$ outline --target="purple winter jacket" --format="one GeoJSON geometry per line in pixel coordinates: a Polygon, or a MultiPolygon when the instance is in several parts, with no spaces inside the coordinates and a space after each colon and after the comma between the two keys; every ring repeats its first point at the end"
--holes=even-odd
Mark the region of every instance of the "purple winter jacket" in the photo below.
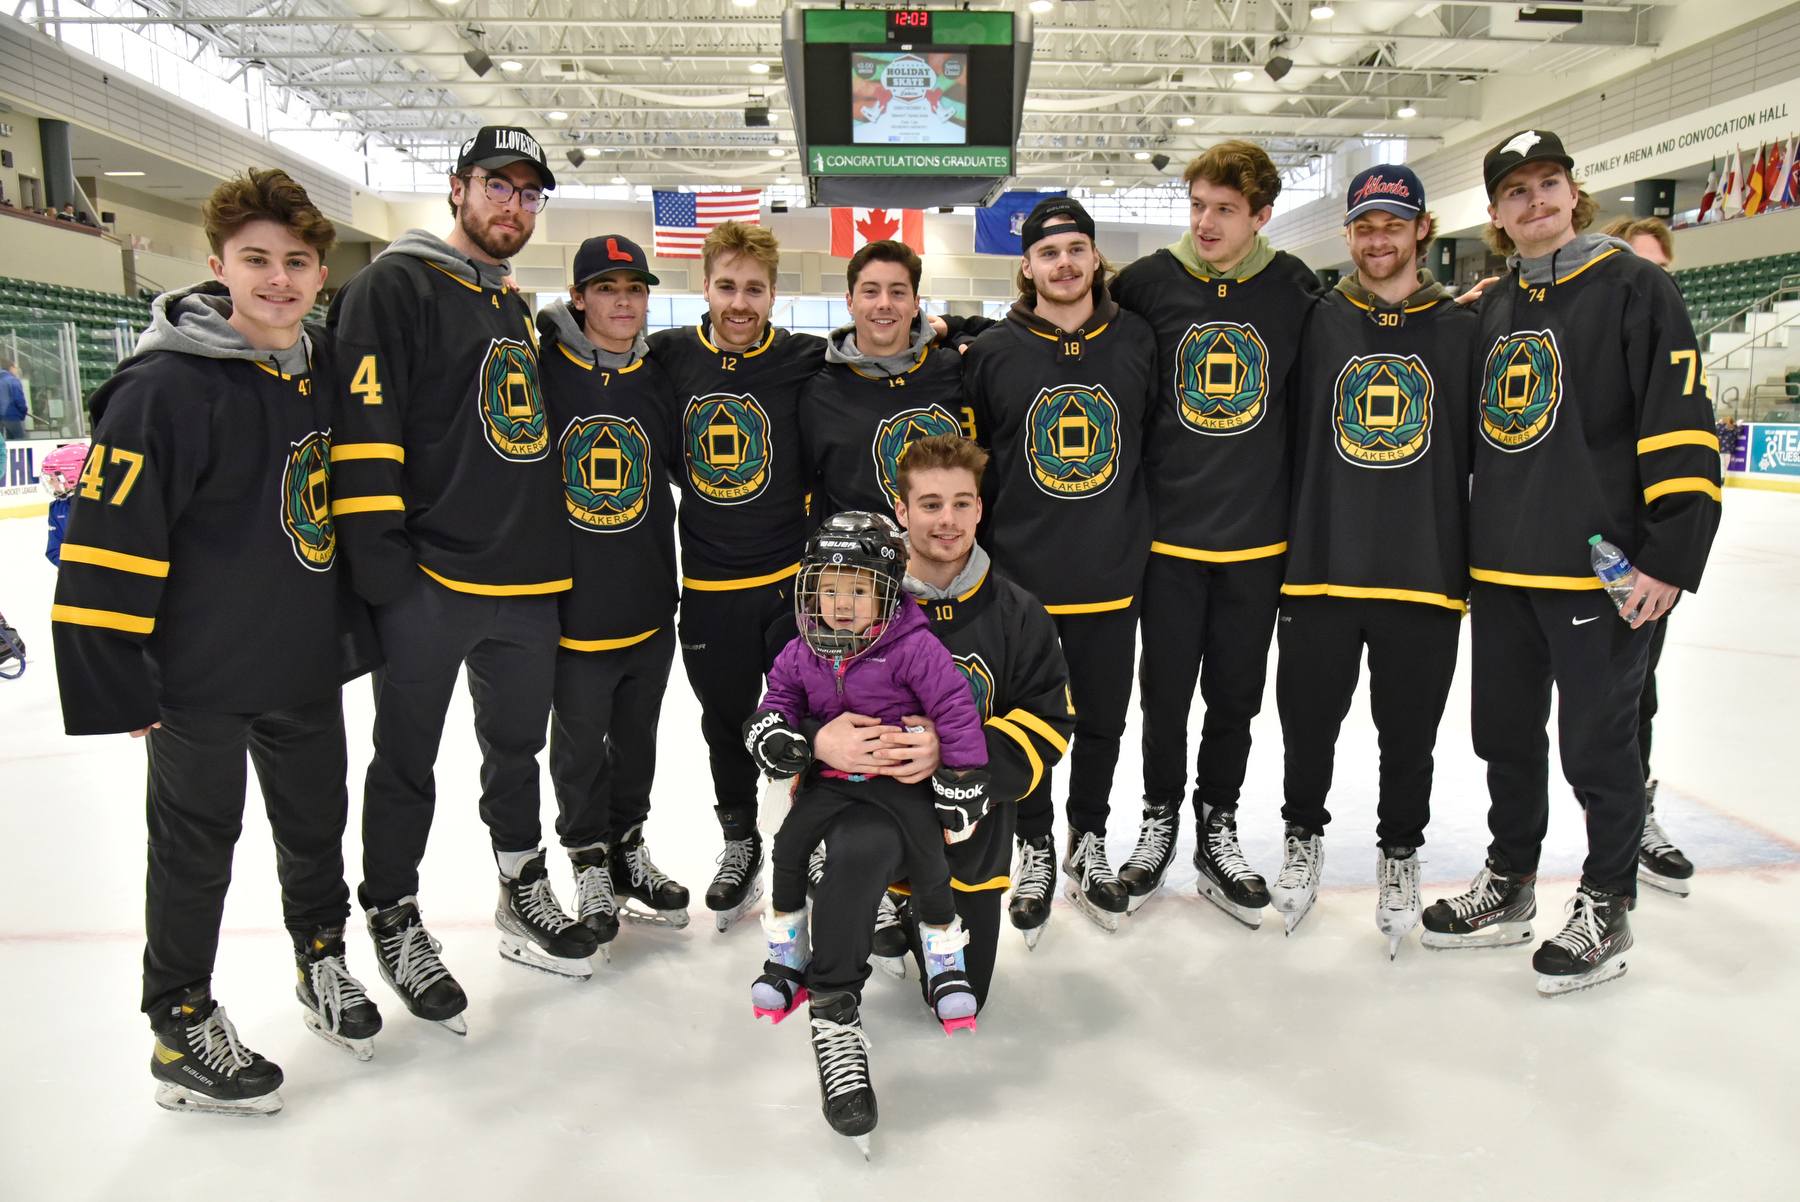
{"type": "Polygon", "coordinates": [[[845,666],[840,682],[831,662],[817,654],[798,635],[780,652],[769,674],[769,686],[759,708],[779,710],[796,728],[808,717],[826,723],[847,712],[862,714],[899,727],[905,714],[930,716],[936,727],[944,767],[960,770],[984,767],[987,760],[986,740],[969,685],[946,647],[932,632],[920,606],[904,597],[897,613],[872,646],[845,666]]]}

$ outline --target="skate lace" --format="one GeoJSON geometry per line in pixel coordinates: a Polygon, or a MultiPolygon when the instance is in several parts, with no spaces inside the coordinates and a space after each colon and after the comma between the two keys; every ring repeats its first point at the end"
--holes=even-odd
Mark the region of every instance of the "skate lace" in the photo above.
{"type": "Polygon", "coordinates": [[[321,957],[309,965],[309,983],[320,1011],[328,1021],[330,1032],[338,1034],[344,1012],[348,1009],[367,1002],[366,993],[361,983],[349,973],[343,955],[321,957]]]}
{"type": "Polygon", "coordinates": [[[442,945],[429,934],[420,922],[415,921],[396,931],[381,936],[382,956],[390,963],[390,971],[397,986],[415,998],[439,981],[451,975],[438,956],[442,945]]]}
{"type": "Polygon", "coordinates": [[[1662,829],[1653,815],[1646,818],[1641,840],[1641,848],[1652,855],[1660,855],[1677,849],[1662,829]]]}
{"type": "Polygon", "coordinates": [[[898,928],[902,925],[898,909],[893,900],[891,895],[884,893],[879,904],[876,918],[875,929],[877,933],[887,929],[898,928]]]}
{"type": "Polygon", "coordinates": [[[553,935],[578,924],[563,911],[555,897],[550,880],[546,877],[533,882],[518,898],[520,912],[531,922],[553,935]]]}
{"type": "Polygon", "coordinates": [[[252,1055],[241,1043],[234,1026],[227,1016],[222,1006],[215,1006],[211,1014],[199,1024],[188,1029],[187,1035],[190,1051],[212,1071],[230,1076],[250,1067],[254,1061],[252,1055]]]}
{"type": "Polygon", "coordinates": [[[1312,881],[1317,870],[1317,863],[1322,841],[1310,839],[1303,839],[1290,835],[1285,839],[1283,867],[1277,881],[1279,887],[1292,889],[1302,888],[1312,881]]]}
{"type": "Polygon", "coordinates": [[[1122,867],[1138,867],[1154,873],[1166,860],[1175,837],[1175,818],[1171,815],[1147,816],[1141,820],[1137,845],[1122,867]]]}
{"type": "Polygon", "coordinates": [[[1094,882],[1116,879],[1110,868],[1101,835],[1089,832],[1082,834],[1073,857],[1074,863],[1081,876],[1082,885],[1084,889],[1094,882]]]}
{"type": "Polygon", "coordinates": [[[830,1098],[869,1086],[866,1053],[872,1045],[859,1023],[840,1023],[813,1016],[811,1023],[826,1097],[830,1098]]]}
{"type": "Polygon", "coordinates": [[[714,884],[722,883],[735,887],[745,879],[755,859],[754,841],[749,839],[727,841],[723,851],[716,861],[720,866],[714,884]]]}
{"type": "Polygon", "coordinates": [[[1208,831],[1206,837],[1208,855],[1221,874],[1230,879],[1237,880],[1256,876],[1243,855],[1235,826],[1225,823],[1221,823],[1208,831]]]}
{"type": "Polygon", "coordinates": [[[1454,898],[1448,899],[1448,903],[1457,918],[1466,918],[1491,907],[1499,900],[1501,895],[1492,870],[1485,865],[1478,873],[1467,892],[1454,898]]]}
{"type": "Polygon", "coordinates": [[[631,869],[631,882],[634,887],[648,885],[652,892],[660,891],[665,885],[672,883],[672,878],[658,868],[652,860],[646,843],[640,841],[626,849],[626,859],[631,869]]]}
{"type": "Polygon", "coordinates": [[[1597,905],[1585,890],[1579,889],[1565,906],[1567,918],[1565,928],[1547,942],[1562,948],[1573,956],[1579,957],[1599,944],[1603,937],[1597,905]]]}
{"type": "Polygon", "coordinates": [[[1380,859],[1379,908],[1392,911],[1407,911],[1420,909],[1419,873],[1408,871],[1408,866],[1417,862],[1415,858],[1405,859],[1383,855],[1380,859]]]}
{"type": "Polygon", "coordinates": [[[1054,869],[1054,850],[1047,846],[1036,846],[1030,842],[1023,842],[1020,846],[1015,897],[1041,900],[1048,896],[1052,885],[1054,869]]]}
{"type": "Polygon", "coordinates": [[[576,876],[575,904],[577,919],[582,920],[595,916],[611,916],[616,914],[616,901],[609,872],[602,866],[588,866],[581,869],[576,876]]]}

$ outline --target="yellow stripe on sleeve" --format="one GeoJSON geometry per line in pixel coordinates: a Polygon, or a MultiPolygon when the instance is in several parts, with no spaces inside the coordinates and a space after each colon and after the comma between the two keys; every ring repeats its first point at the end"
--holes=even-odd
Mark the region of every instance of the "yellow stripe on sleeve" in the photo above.
{"type": "Polygon", "coordinates": [[[385,459],[403,463],[405,458],[404,448],[398,444],[382,443],[348,443],[333,445],[331,449],[331,462],[377,459],[385,459]]]}
{"type": "Polygon", "coordinates": [[[1020,798],[1027,796],[1036,788],[1043,776],[1043,763],[1027,734],[1005,718],[994,717],[987,720],[986,725],[992,726],[1016,741],[1023,749],[1032,768],[1032,776],[1030,784],[1020,798]]]}
{"type": "Polygon", "coordinates": [[[60,605],[53,605],[51,612],[52,621],[110,629],[139,634],[149,634],[154,630],[155,619],[112,611],[60,605]]]}
{"type": "Polygon", "coordinates": [[[1017,723],[1035,732],[1048,743],[1058,749],[1059,753],[1066,755],[1068,751],[1067,741],[1052,727],[1037,716],[1021,709],[1016,708],[1004,716],[1004,720],[1017,723]]]}
{"type": "Polygon", "coordinates": [[[393,495],[386,496],[368,496],[341,498],[333,500],[330,507],[332,516],[338,516],[370,512],[395,511],[404,512],[405,504],[401,497],[393,495]]]}
{"type": "Polygon", "coordinates": [[[1671,493],[1690,491],[1702,492],[1710,496],[1713,500],[1722,502],[1722,492],[1720,486],[1703,477],[1682,477],[1662,481],[1643,490],[1646,503],[1671,493]]]}
{"type": "Polygon", "coordinates": [[[1679,430],[1642,439],[1637,442],[1637,453],[1641,455],[1674,446],[1685,445],[1696,445],[1706,447],[1715,452],[1720,450],[1718,437],[1715,433],[1699,430],[1679,430]]]}
{"type": "Polygon", "coordinates": [[[63,561],[83,563],[154,577],[167,577],[170,569],[169,562],[117,552],[97,547],[64,542],[59,555],[63,561]]]}

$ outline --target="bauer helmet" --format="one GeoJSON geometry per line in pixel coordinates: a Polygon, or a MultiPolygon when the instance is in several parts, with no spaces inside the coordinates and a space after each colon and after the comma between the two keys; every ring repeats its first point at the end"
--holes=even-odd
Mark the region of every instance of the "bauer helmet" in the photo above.
{"type": "Polygon", "coordinates": [[[881,514],[848,510],[829,517],[809,539],[795,591],[796,620],[802,638],[815,653],[832,660],[848,660],[869,649],[891,621],[904,594],[901,586],[908,561],[908,542],[893,520],[881,514]],[[832,600],[821,596],[821,580],[834,581],[847,573],[868,576],[873,604],[872,622],[860,632],[832,628],[824,617],[832,600]]]}
{"type": "Polygon", "coordinates": [[[75,492],[90,449],[86,444],[72,443],[60,447],[44,456],[39,466],[39,474],[41,486],[54,497],[60,499],[71,497],[75,492]]]}

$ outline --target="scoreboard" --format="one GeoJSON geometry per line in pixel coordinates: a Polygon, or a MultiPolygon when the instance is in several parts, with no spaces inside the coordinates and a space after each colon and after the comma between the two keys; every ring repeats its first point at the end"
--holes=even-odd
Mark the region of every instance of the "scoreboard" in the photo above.
{"type": "Polygon", "coordinates": [[[783,16],[783,54],[788,90],[811,204],[904,208],[988,202],[1003,190],[1013,170],[1031,58],[1032,28],[1028,13],[939,9],[788,9],[783,16]]]}

